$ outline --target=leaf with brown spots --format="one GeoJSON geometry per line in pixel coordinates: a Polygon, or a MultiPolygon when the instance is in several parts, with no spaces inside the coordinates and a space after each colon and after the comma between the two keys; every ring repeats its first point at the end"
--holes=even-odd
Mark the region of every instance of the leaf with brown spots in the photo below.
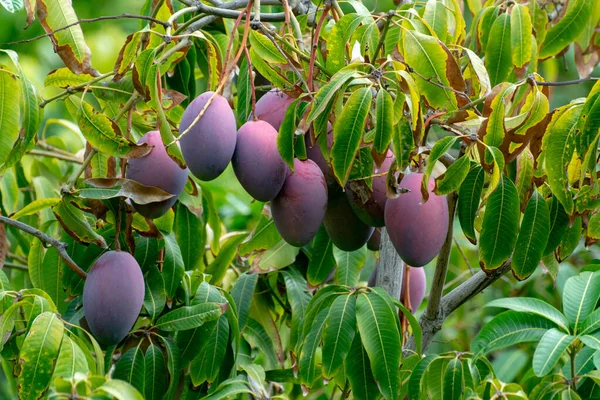
{"type": "MultiPolygon", "coordinates": [[[[36,6],[37,10],[37,16],[46,33],[50,34],[50,38],[54,46],[55,51],[61,58],[67,67],[76,74],[86,73],[94,76],[98,76],[98,72],[94,70],[91,64],[91,52],[85,41],[81,27],[77,25],[72,26],[67,29],[56,32],[54,31],[58,29],[77,22],[78,18],[70,1],[66,0],[37,0],[36,6]]],[[[28,7],[28,22],[30,17],[28,7]]]]}

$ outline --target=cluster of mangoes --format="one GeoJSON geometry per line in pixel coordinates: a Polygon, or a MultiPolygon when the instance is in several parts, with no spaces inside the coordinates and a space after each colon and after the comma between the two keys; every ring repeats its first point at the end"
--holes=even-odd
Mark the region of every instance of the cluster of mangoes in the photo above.
{"type": "MultiPolygon", "coordinates": [[[[305,135],[308,160],[295,159],[292,172],[280,155],[277,146],[277,137],[287,109],[294,99],[275,89],[262,96],[256,104],[254,117],[237,129],[235,117],[227,99],[213,92],[205,92],[191,102],[181,118],[179,143],[187,168],[182,169],[168,154],[159,131],[148,132],[138,141],[154,147],[149,154],[128,161],[126,177],[147,186],[157,187],[174,196],[168,200],[146,204],[132,203],[137,212],[149,219],[161,217],[172,207],[185,187],[189,171],[201,181],[210,181],[220,176],[231,162],[236,176],[243,187],[256,201],[271,202],[271,213],[276,227],[285,241],[299,247],[309,244],[323,224],[333,243],[341,250],[354,251],[369,242],[368,247],[376,251],[379,246],[379,227],[386,227],[391,240],[402,259],[412,267],[422,267],[435,257],[444,242],[448,226],[448,210],[445,198],[433,193],[434,181],[429,184],[429,200],[423,203],[420,188],[423,174],[413,173],[404,176],[399,186],[410,191],[390,200],[386,194],[386,176],[394,161],[394,155],[390,150],[381,164],[375,167],[371,193],[366,197],[354,192],[348,184],[344,189],[338,184],[330,164],[323,155],[318,145],[312,143],[310,135],[305,135]]],[[[90,271],[84,290],[84,308],[88,324],[93,334],[104,344],[116,344],[124,337],[135,322],[143,303],[144,283],[140,267],[130,254],[112,250],[100,257],[90,271]]],[[[330,148],[335,138],[330,124],[327,139],[330,148]]]]}

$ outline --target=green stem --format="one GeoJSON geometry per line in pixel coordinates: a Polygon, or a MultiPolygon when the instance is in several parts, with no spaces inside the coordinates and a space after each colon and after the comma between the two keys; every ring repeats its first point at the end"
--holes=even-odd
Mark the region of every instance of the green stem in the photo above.
{"type": "Polygon", "coordinates": [[[99,151],[94,148],[92,148],[92,149],[83,162],[73,179],[69,181],[70,182],[66,185],[69,187],[74,187],[77,181],[82,174],[89,165],[94,155],[99,151]]]}
{"type": "Polygon", "coordinates": [[[39,105],[40,108],[44,108],[47,104],[55,100],[59,99],[72,93],[76,91],[87,87],[106,78],[114,75],[114,72],[110,72],[108,73],[102,74],[90,81],[77,85],[69,87],[62,92],[48,99],[43,100],[39,105]]]}

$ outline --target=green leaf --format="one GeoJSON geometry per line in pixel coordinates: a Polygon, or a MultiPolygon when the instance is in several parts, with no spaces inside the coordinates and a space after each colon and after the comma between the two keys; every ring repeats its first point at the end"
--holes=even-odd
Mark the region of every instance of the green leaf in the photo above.
{"type": "Polygon", "coordinates": [[[550,200],[550,232],[547,245],[543,255],[548,255],[558,247],[568,228],[569,219],[561,203],[553,196],[550,200]]]}
{"type": "Polygon", "coordinates": [[[143,145],[139,146],[122,136],[120,127],[104,114],[98,113],[94,109],[89,103],[82,101],[76,96],[69,96],[64,100],[67,108],[71,114],[77,121],[83,135],[89,144],[101,152],[115,157],[140,156],[147,154],[150,150],[147,145],[143,145]]]}
{"type": "Polygon", "coordinates": [[[277,365],[277,356],[272,339],[271,338],[265,329],[259,322],[252,318],[248,318],[245,326],[244,334],[252,338],[260,351],[264,356],[266,361],[266,365],[273,367],[277,365]]]}
{"type": "Polygon", "coordinates": [[[453,164],[449,166],[445,173],[436,179],[435,193],[439,195],[443,195],[451,193],[459,189],[469,173],[471,161],[469,157],[463,156],[456,160],[453,164]]]}
{"type": "Polygon", "coordinates": [[[485,173],[482,167],[478,165],[473,165],[459,189],[458,196],[457,212],[459,221],[464,234],[468,238],[471,243],[477,243],[477,239],[475,233],[474,224],[477,211],[478,210],[484,185],[485,173]]]}
{"type": "Polygon", "coordinates": [[[145,288],[144,307],[148,313],[151,320],[154,320],[163,310],[166,304],[166,296],[163,276],[155,265],[150,265],[144,278],[145,288]]]}
{"type": "Polygon", "coordinates": [[[85,84],[95,78],[91,74],[77,74],[73,73],[70,69],[66,68],[60,68],[49,72],[44,81],[44,87],[50,87],[65,88],[85,84]]]}
{"type": "Polygon", "coordinates": [[[251,62],[255,70],[263,76],[276,87],[289,87],[293,86],[290,82],[267,62],[259,55],[255,49],[255,47],[251,47],[249,52],[250,56],[251,62]]]}
{"type": "Polygon", "coordinates": [[[312,255],[308,265],[307,277],[308,281],[312,286],[316,286],[322,283],[329,275],[335,266],[335,261],[333,253],[333,244],[324,226],[321,226],[313,242],[313,246],[312,255]]]}
{"type": "Polygon", "coordinates": [[[573,156],[575,149],[575,137],[577,130],[577,124],[581,111],[581,107],[572,107],[562,114],[549,128],[543,138],[542,144],[542,148],[544,152],[547,177],[547,182],[551,189],[553,194],[560,202],[563,206],[566,212],[570,214],[573,212],[573,200],[572,195],[568,187],[568,174],[567,167],[573,156]]]}
{"type": "Polygon", "coordinates": [[[178,202],[176,206],[174,226],[174,231],[181,253],[186,270],[191,270],[195,269],[199,266],[205,251],[206,233],[205,225],[204,221],[193,213],[184,205],[178,202]]]}
{"type": "Polygon", "coordinates": [[[340,250],[334,246],[333,253],[337,266],[335,273],[335,279],[338,284],[351,287],[357,285],[361,268],[362,268],[366,261],[367,253],[366,247],[364,246],[357,250],[350,252],[340,250]]]}
{"type": "Polygon", "coordinates": [[[508,83],[503,83],[494,89],[494,95],[489,107],[491,111],[488,118],[480,127],[485,131],[483,138],[485,143],[490,146],[499,147],[502,145],[505,135],[506,126],[505,125],[506,101],[514,92],[516,86],[508,83]]]}
{"type": "MultiPolygon", "coordinates": [[[[22,125],[19,134],[19,138],[9,155],[5,167],[9,167],[19,161],[28,149],[32,141],[36,136],[43,117],[43,109],[39,107],[40,97],[36,90],[34,85],[27,79],[25,74],[20,65],[18,54],[11,50],[0,50],[7,54],[11,59],[16,68],[19,75],[20,96],[20,113],[22,121],[22,125]]],[[[2,103],[2,99],[0,99],[0,104],[2,103]]]]}
{"type": "MultiPolygon", "coordinates": [[[[429,367],[438,356],[436,355],[427,355],[419,360],[414,367],[409,379],[408,388],[408,396],[410,400],[419,400],[422,389],[422,384],[423,378],[426,372],[429,367]]],[[[421,355],[416,355],[419,357],[421,355]]]]}
{"type": "Polygon", "coordinates": [[[257,264],[254,270],[258,272],[267,272],[283,268],[293,263],[300,249],[285,242],[285,240],[281,240],[277,245],[263,253],[261,256],[256,258],[257,264]]]}
{"type": "Polygon", "coordinates": [[[353,69],[342,69],[332,76],[328,83],[321,87],[315,96],[313,105],[307,117],[307,124],[313,122],[322,112],[326,110],[332,99],[339,94],[340,90],[346,83],[346,82],[355,77],[356,71],[353,69]]]}
{"type": "Polygon", "coordinates": [[[542,300],[526,297],[519,297],[517,298],[510,298],[498,299],[486,304],[486,307],[499,307],[509,309],[515,311],[536,314],[553,322],[559,327],[568,333],[569,322],[563,314],[551,305],[542,300]]]}
{"type": "Polygon", "coordinates": [[[332,379],[340,369],[348,355],[356,332],[356,298],[354,295],[338,296],[330,306],[323,333],[323,374],[326,379],[332,379]]]}
{"type": "Polygon", "coordinates": [[[61,58],[67,67],[76,74],[87,73],[94,75],[98,73],[91,67],[91,53],[85,41],[81,27],[78,23],[78,18],[71,3],[64,0],[41,0],[36,3],[37,11],[37,15],[46,33],[49,34],[54,46],[55,51],[61,58]],[[69,25],[69,28],[58,31],[58,29],[69,25]]]}
{"type": "Polygon", "coordinates": [[[40,283],[40,289],[44,290],[51,298],[54,303],[58,308],[60,312],[64,312],[66,308],[65,298],[67,298],[67,294],[64,289],[62,281],[63,271],[62,273],[61,259],[56,248],[52,247],[46,251],[39,277],[40,283]]]}
{"type": "Polygon", "coordinates": [[[488,199],[483,221],[480,239],[479,257],[481,267],[488,272],[497,269],[509,258],[513,251],[516,242],[519,225],[520,213],[518,195],[516,188],[510,179],[503,176],[500,181],[497,187],[488,199]]]}
{"type": "Polygon", "coordinates": [[[210,284],[216,284],[223,279],[230,265],[235,259],[237,247],[248,235],[244,232],[242,233],[236,233],[228,237],[221,246],[221,249],[214,261],[207,266],[206,273],[213,275],[210,280],[210,284]]]}
{"type": "Polygon", "coordinates": [[[311,296],[308,292],[307,282],[299,271],[295,268],[291,268],[281,271],[285,282],[288,301],[290,304],[292,311],[290,341],[290,345],[293,349],[302,337],[302,330],[308,304],[310,302],[311,296]]]}
{"type": "Polygon", "coordinates": [[[532,32],[532,24],[528,7],[519,4],[515,4],[511,10],[510,18],[511,20],[511,46],[513,65],[518,68],[523,68],[531,60],[532,32]]]}
{"type": "Polygon", "coordinates": [[[371,362],[374,377],[379,383],[380,390],[386,399],[397,399],[400,389],[399,368],[402,355],[401,340],[396,321],[398,317],[395,312],[384,299],[373,292],[368,294],[359,294],[356,306],[356,315],[358,327],[362,341],[371,362]]]}
{"type": "Polygon", "coordinates": [[[224,311],[222,306],[216,303],[204,303],[193,306],[187,306],[176,309],[160,317],[154,326],[158,329],[169,331],[186,330],[198,327],[208,322],[216,320],[222,315],[224,311]]]}
{"type": "Polygon", "coordinates": [[[560,359],[567,348],[575,339],[575,337],[566,334],[554,328],[547,331],[541,339],[534,353],[533,360],[533,370],[536,375],[540,377],[549,374],[560,359]]]}
{"type": "Polygon", "coordinates": [[[145,368],[145,358],[141,346],[139,345],[130,349],[117,361],[113,375],[114,378],[129,383],[139,391],[144,393],[146,375],[145,368]]]}
{"type": "Polygon", "coordinates": [[[204,344],[199,352],[190,365],[190,376],[195,387],[205,382],[212,383],[216,380],[220,368],[224,360],[229,338],[229,325],[226,318],[220,317],[216,322],[215,326],[212,332],[203,339],[204,344]]]}
{"type": "Polygon", "coordinates": [[[479,353],[488,353],[509,346],[520,343],[529,342],[537,342],[550,329],[554,328],[557,325],[548,319],[539,315],[514,311],[508,311],[498,315],[488,322],[483,327],[471,343],[471,351],[476,354],[479,353]]]}
{"type": "Polygon", "coordinates": [[[390,94],[384,89],[380,89],[377,95],[376,100],[375,136],[373,145],[378,154],[384,154],[388,147],[392,138],[392,134],[394,131],[394,102],[390,94]]]}
{"type": "Polygon", "coordinates": [[[14,144],[19,135],[19,127],[20,113],[19,102],[15,101],[15,96],[19,96],[19,89],[15,75],[4,69],[0,65],[0,131],[2,134],[0,137],[0,165],[7,161],[14,144]]]}
{"type": "Polygon", "coordinates": [[[82,211],[74,206],[66,198],[51,208],[55,216],[65,231],[77,242],[83,244],[88,244],[92,243],[102,248],[108,248],[107,244],[104,238],[97,233],[95,231],[88,222],[82,211]]]}
{"type": "Polygon", "coordinates": [[[333,285],[329,285],[323,287],[314,294],[307,307],[303,330],[303,336],[306,337],[311,329],[315,319],[322,309],[328,309],[338,295],[350,293],[347,289],[341,286],[333,285]]]}
{"type": "Polygon", "coordinates": [[[420,33],[416,31],[405,29],[403,32],[404,58],[406,62],[412,68],[420,75],[415,80],[420,92],[423,94],[432,108],[447,109],[455,109],[457,104],[456,96],[450,87],[449,73],[447,63],[453,62],[450,57],[443,44],[435,38],[420,33]],[[444,88],[434,85],[431,81],[443,86],[444,88]]]}
{"type": "Polygon", "coordinates": [[[589,219],[588,224],[588,229],[587,236],[594,239],[600,239],[600,213],[597,213],[592,215],[589,219]]]}
{"type": "Polygon", "coordinates": [[[314,319],[306,336],[305,337],[299,359],[299,376],[302,384],[307,387],[310,388],[316,379],[316,356],[315,354],[318,346],[321,340],[324,324],[329,310],[323,308],[314,319]]]}
{"type": "Polygon", "coordinates": [[[2,5],[8,12],[13,13],[22,9],[23,7],[23,0],[0,0],[0,5],[2,5]]]}
{"type": "Polygon", "coordinates": [[[84,353],[77,343],[70,339],[68,335],[64,334],[63,337],[54,372],[54,377],[72,378],[76,373],[81,373],[85,374],[89,373],[88,363],[84,353]]]}
{"type": "MultiPolygon", "coordinates": [[[[574,218],[573,225],[569,227],[559,247],[559,251],[556,252],[561,262],[569,257],[576,249],[580,241],[582,233],[582,218],[583,217],[579,216],[574,218]]],[[[589,220],[588,222],[588,229],[589,227],[589,220]]]]}
{"type": "Polygon", "coordinates": [[[344,186],[350,175],[355,156],[359,148],[363,134],[364,126],[371,106],[372,98],[372,94],[370,88],[366,87],[362,87],[353,92],[344,106],[340,115],[336,120],[334,127],[334,142],[331,151],[332,166],[335,175],[341,186],[344,186]]]}
{"type": "Polygon", "coordinates": [[[239,74],[237,81],[237,102],[235,110],[238,123],[240,126],[247,122],[252,109],[252,84],[254,77],[249,74],[247,59],[243,57],[240,65],[239,74]]]}
{"type": "Polygon", "coordinates": [[[183,259],[181,253],[181,251],[173,233],[164,235],[165,246],[164,248],[165,252],[162,271],[167,298],[171,299],[175,296],[177,289],[180,285],[183,276],[185,272],[183,259]]]}
{"type": "Polygon", "coordinates": [[[287,62],[286,58],[280,53],[270,39],[254,30],[250,30],[249,40],[251,45],[254,50],[262,59],[268,63],[281,64],[286,64],[287,62]]]}
{"type": "Polygon", "coordinates": [[[166,395],[165,394],[165,399],[172,399],[177,388],[179,382],[180,354],[179,349],[175,343],[173,342],[171,338],[160,337],[163,343],[165,348],[165,352],[167,356],[167,368],[169,372],[169,384],[166,395]]]}
{"type": "Polygon", "coordinates": [[[488,71],[492,87],[507,80],[512,70],[512,66],[511,33],[511,18],[509,14],[505,13],[497,17],[492,24],[485,52],[485,64],[488,71]]]}
{"type": "Polygon", "coordinates": [[[374,378],[369,360],[368,355],[362,344],[360,333],[356,331],[349,352],[352,356],[345,359],[345,371],[352,390],[353,397],[358,400],[368,400],[378,398],[380,394],[377,384],[374,378]]]}
{"type": "Polygon", "coordinates": [[[38,212],[47,208],[52,207],[56,205],[61,202],[61,198],[45,198],[43,199],[38,199],[28,204],[20,210],[11,216],[11,218],[17,220],[23,217],[38,213],[38,212]]]}
{"type": "Polygon", "coordinates": [[[573,334],[577,334],[580,330],[580,324],[593,312],[600,297],[600,273],[584,272],[572,277],[566,280],[563,292],[563,311],[573,328],[573,334]]]}
{"type": "Polygon", "coordinates": [[[294,167],[294,143],[296,136],[296,112],[298,100],[294,100],[286,109],[285,115],[279,130],[277,138],[277,146],[279,153],[284,161],[285,161],[293,173],[294,167]]]}
{"type": "Polygon", "coordinates": [[[326,42],[327,60],[326,67],[328,71],[335,73],[339,71],[345,64],[346,53],[346,46],[355,30],[362,21],[362,17],[353,13],[345,15],[336,22],[330,32],[326,42]]]}
{"type": "Polygon", "coordinates": [[[591,13],[592,2],[585,0],[572,0],[568,2],[566,11],[560,21],[547,32],[545,39],[542,43],[539,58],[544,59],[558,54],[566,47],[578,37],[585,28],[590,17],[591,13]]]}
{"type": "Polygon", "coordinates": [[[209,395],[205,397],[202,397],[202,400],[223,400],[235,398],[239,397],[238,395],[246,393],[250,394],[254,393],[248,388],[247,379],[244,377],[236,377],[224,381],[209,395]]]}
{"type": "Polygon", "coordinates": [[[264,214],[261,214],[260,220],[255,228],[239,246],[238,251],[240,256],[248,256],[254,252],[258,252],[270,249],[271,248],[281,241],[281,237],[272,219],[267,218],[264,214]]]}
{"type": "Polygon", "coordinates": [[[434,30],[435,34],[440,41],[445,42],[448,34],[448,12],[444,3],[436,0],[428,0],[423,11],[423,20],[434,30]]]}
{"type": "Polygon", "coordinates": [[[29,276],[33,287],[37,288],[41,288],[41,284],[40,279],[43,263],[45,252],[42,242],[39,240],[32,240],[27,260],[28,270],[29,276]]]}
{"type": "Polygon", "coordinates": [[[233,298],[238,309],[238,321],[240,330],[244,329],[249,313],[258,278],[258,274],[250,274],[246,272],[240,275],[234,283],[230,293],[233,298]]]}
{"type": "Polygon", "coordinates": [[[587,346],[594,349],[599,350],[600,350],[600,333],[597,332],[597,333],[585,335],[580,335],[579,337],[582,342],[587,346]]]}
{"type": "Polygon", "coordinates": [[[56,314],[50,312],[46,312],[39,315],[33,322],[29,331],[22,344],[19,356],[20,372],[18,378],[19,394],[19,398],[25,400],[31,399],[35,400],[41,397],[46,391],[51,382],[55,361],[58,356],[63,337],[64,327],[63,323],[56,314]]]}
{"type": "Polygon", "coordinates": [[[457,357],[449,361],[445,371],[444,378],[444,399],[449,399],[456,400],[460,399],[463,392],[463,376],[465,373],[463,370],[463,364],[461,360],[457,357]]]}
{"type": "Polygon", "coordinates": [[[535,270],[540,262],[547,244],[550,231],[550,216],[547,204],[539,192],[534,191],[529,201],[521,224],[521,228],[516,242],[516,246],[512,261],[512,269],[515,276],[518,280],[523,280],[529,277],[535,270]]]}
{"type": "Polygon", "coordinates": [[[587,317],[580,325],[580,335],[592,333],[600,329],[600,308],[598,308],[587,317]]]}
{"type": "Polygon", "coordinates": [[[425,200],[428,198],[428,194],[429,192],[427,188],[429,183],[430,177],[435,167],[437,160],[444,154],[452,148],[452,146],[461,138],[454,136],[445,136],[436,142],[432,148],[430,152],[429,156],[427,160],[427,165],[423,174],[421,191],[425,200]]]}
{"type": "Polygon", "coordinates": [[[103,392],[108,394],[113,397],[117,400],[144,400],[144,398],[137,389],[130,385],[126,382],[118,380],[109,380],[100,387],[95,391],[93,393],[103,392]]]}

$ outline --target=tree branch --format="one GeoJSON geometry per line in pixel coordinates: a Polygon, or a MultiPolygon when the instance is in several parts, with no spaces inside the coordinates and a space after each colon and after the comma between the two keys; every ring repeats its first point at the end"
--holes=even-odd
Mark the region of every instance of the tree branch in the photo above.
{"type": "MultiPolygon", "coordinates": [[[[422,329],[423,337],[423,351],[427,348],[436,333],[440,330],[445,319],[454,311],[506,274],[511,268],[511,259],[509,259],[497,269],[487,274],[480,270],[449,293],[442,298],[440,304],[440,313],[435,319],[430,319],[423,315],[419,321],[422,329]]],[[[413,336],[411,337],[404,350],[406,354],[414,353],[416,346],[413,336]]]]}
{"type": "Polygon", "coordinates": [[[444,243],[437,258],[436,267],[432,285],[428,300],[428,304],[423,316],[428,319],[435,319],[440,315],[442,311],[440,303],[445,283],[448,266],[452,245],[454,218],[457,200],[457,195],[453,193],[447,196],[448,213],[449,217],[449,223],[446,238],[444,243]]]}
{"type": "Polygon", "coordinates": [[[0,216],[0,223],[4,223],[34,236],[44,243],[44,245],[54,247],[67,266],[79,276],[83,279],[86,279],[87,273],[78,266],[71,258],[67,252],[67,244],[56,239],[28,225],[4,216],[0,216]]]}
{"type": "Polygon", "coordinates": [[[385,228],[381,228],[381,233],[380,256],[379,261],[377,265],[376,286],[384,289],[391,296],[396,299],[400,299],[404,269],[403,266],[404,264],[394,247],[385,228]]]}
{"type": "Polygon", "coordinates": [[[40,150],[34,149],[25,154],[27,155],[47,157],[58,159],[78,164],[82,164],[82,160],[72,155],[69,156],[67,155],[50,151],[40,150]]]}
{"type": "Polygon", "coordinates": [[[554,87],[563,86],[574,85],[586,82],[593,81],[598,81],[600,78],[598,77],[588,77],[584,78],[581,78],[581,79],[565,81],[551,82],[540,81],[534,80],[535,84],[541,86],[547,86],[554,87]]]}
{"type": "Polygon", "coordinates": [[[3,46],[15,45],[30,42],[54,35],[56,33],[70,28],[77,25],[84,23],[90,23],[105,20],[130,19],[136,19],[147,20],[161,25],[166,28],[170,26],[170,23],[152,17],[140,15],[126,14],[111,16],[104,16],[88,19],[81,19],[75,22],[62,27],[55,30],[51,32],[28,39],[0,44],[0,47],[3,46]]]}

